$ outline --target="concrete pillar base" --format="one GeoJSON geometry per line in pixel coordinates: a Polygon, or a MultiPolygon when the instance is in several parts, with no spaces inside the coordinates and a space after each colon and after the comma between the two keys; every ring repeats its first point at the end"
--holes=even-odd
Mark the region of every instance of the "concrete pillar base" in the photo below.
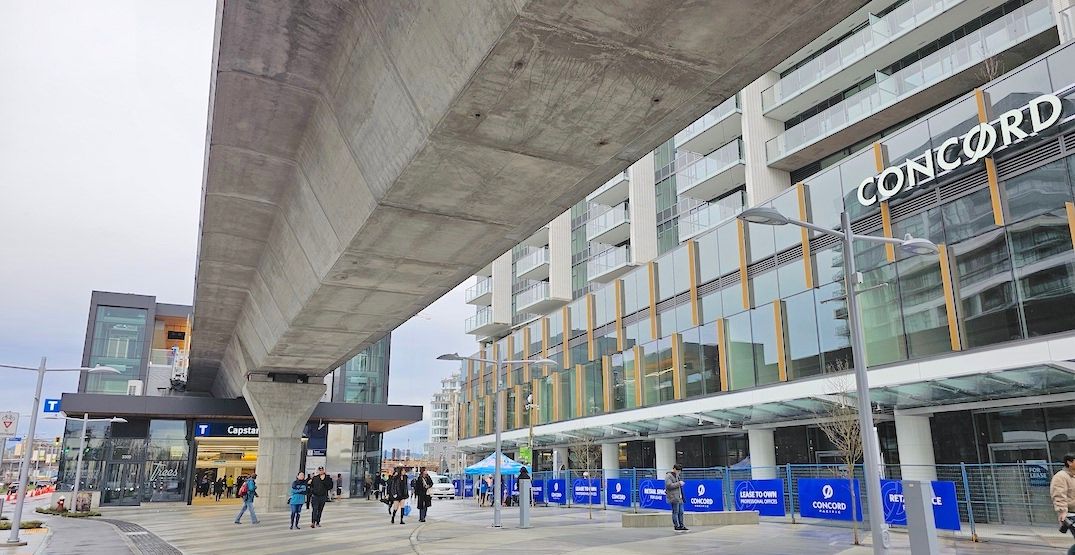
{"type": "Polygon", "coordinates": [[[619,478],[619,443],[608,443],[606,444],[601,444],[602,456],[602,462],[603,478],[619,478]]]}
{"type": "Polygon", "coordinates": [[[775,448],[774,429],[749,429],[748,434],[748,443],[751,466],[752,479],[770,479],[775,478],[777,473],[775,448]]]}
{"type": "Polygon", "coordinates": [[[247,381],[243,387],[243,394],[257,422],[259,430],[259,440],[257,470],[257,498],[255,502],[255,511],[269,513],[290,511],[285,499],[290,493],[290,485],[300,469],[303,429],[317,404],[325,392],[325,383],[293,383],[262,381],[247,381]]]}
{"type": "Polygon", "coordinates": [[[676,461],[676,457],[675,440],[671,438],[654,438],[655,454],[655,464],[659,479],[663,479],[665,473],[671,470],[676,461]]]}
{"type": "Polygon", "coordinates": [[[937,479],[932,434],[929,416],[913,416],[898,415],[894,416],[902,479],[909,480],[931,481],[937,479]]]}

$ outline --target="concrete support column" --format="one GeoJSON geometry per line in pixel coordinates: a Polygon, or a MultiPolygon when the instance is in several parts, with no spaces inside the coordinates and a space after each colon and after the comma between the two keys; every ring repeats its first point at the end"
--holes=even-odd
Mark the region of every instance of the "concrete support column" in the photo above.
{"type": "Polygon", "coordinates": [[[606,443],[601,445],[603,478],[619,478],[619,443],[606,443]]]}
{"type": "Polygon", "coordinates": [[[774,429],[749,429],[748,434],[748,446],[751,465],[752,479],[771,479],[777,477],[774,429]]]}
{"type": "Polygon", "coordinates": [[[654,442],[655,448],[655,462],[658,473],[658,478],[663,478],[663,473],[669,471],[677,461],[675,445],[675,440],[671,438],[655,438],[654,442]]]}
{"type": "Polygon", "coordinates": [[[927,481],[936,480],[935,458],[930,421],[928,416],[907,416],[895,415],[895,423],[898,449],[902,479],[927,481]]]}
{"type": "Polygon", "coordinates": [[[553,471],[559,472],[561,468],[570,469],[569,456],[569,451],[568,447],[553,447],[553,471]]]}
{"type": "Polygon", "coordinates": [[[262,381],[247,381],[243,387],[243,394],[257,422],[259,430],[257,473],[257,498],[254,506],[258,512],[283,512],[289,510],[283,496],[290,494],[290,485],[300,468],[303,429],[325,390],[325,383],[293,383],[262,381]]]}

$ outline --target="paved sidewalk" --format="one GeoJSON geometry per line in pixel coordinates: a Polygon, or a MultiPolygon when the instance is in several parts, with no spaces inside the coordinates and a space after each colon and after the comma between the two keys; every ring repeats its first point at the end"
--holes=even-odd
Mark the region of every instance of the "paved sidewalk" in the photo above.
{"type": "MultiPolygon", "coordinates": [[[[591,521],[585,509],[535,508],[532,530],[517,529],[517,508],[504,509],[504,529],[491,529],[492,510],[461,501],[435,501],[427,523],[420,524],[414,514],[405,525],[391,524],[382,504],[360,500],[345,500],[328,504],[321,529],[309,529],[309,510],[303,513],[305,529],[288,530],[288,513],[263,514],[261,525],[233,525],[234,507],[195,507],[164,505],[105,510],[105,518],[138,524],[188,554],[223,554],[262,555],[343,552],[376,554],[471,555],[518,552],[528,555],[576,554],[583,555],[652,555],[658,553],[784,555],[869,555],[869,546],[850,546],[850,530],[826,526],[765,523],[760,525],[694,529],[683,534],[667,529],[622,529],[619,512],[595,510],[591,521]]],[[[1071,542],[1058,535],[1056,543],[1038,545],[1001,542],[972,543],[964,539],[944,539],[941,543],[944,555],[996,554],[1031,555],[1062,552],[1071,542]]],[[[893,555],[909,554],[906,535],[895,533],[893,555]]]]}

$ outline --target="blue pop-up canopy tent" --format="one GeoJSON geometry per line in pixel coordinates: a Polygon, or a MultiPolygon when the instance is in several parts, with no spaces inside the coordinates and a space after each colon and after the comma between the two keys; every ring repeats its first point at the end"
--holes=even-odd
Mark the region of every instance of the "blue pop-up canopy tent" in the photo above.
{"type": "MultiPolygon", "coordinates": [[[[464,470],[466,475],[487,475],[494,474],[495,470],[495,452],[484,459],[468,467],[464,470]]],[[[501,474],[506,475],[518,475],[523,465],[501,454],[501,474]]]]}

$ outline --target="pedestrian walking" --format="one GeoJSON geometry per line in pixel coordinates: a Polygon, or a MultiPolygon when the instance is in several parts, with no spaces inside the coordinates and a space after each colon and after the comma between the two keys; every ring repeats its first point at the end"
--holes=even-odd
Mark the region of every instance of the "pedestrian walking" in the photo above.
{"type": "Polygon", "coordinates": [[[390,522],[395,523],[396,514],[399,513],[400,521],[400,525],[404,524],[404,509],[405,503],[409,497],[407,476],[403,471],[403,467],[397,467],[395,473],[389,478],[386,490],[387,495],[392,503],[390,507],[392,517],[390,522]]]}
{"type": "Polygon", "coordinates": [[[677,463],[672,467],[674,468],[665,475],[665,489],[667,501],[671,506],[673,526],[676,531],[688,531],[684,524],[684,499],[683,490],[684,482],[681,477],[682,465],[677,463]]]}
{"type": "Polygon", "coordinates": [[[318,474],[310,480],[309,491],[309,496],[311,500],[312,509],[311,528],[320,527],[322,515],[329,495],[333,488],[333,481],[331,477],[327,475],[323,466],[318,467],[318,474]]]}
{"type": "Polygon", "coordinates": [[[335,483],[336,487],[335,498],[336,499],[342,498],[342,473],[338,473],[336,479],[335,483]]]}
{"type": "Polygon", "coordinates": [[[257,496],[256,489],[256,479],[257,475],[255,471],[243,483],[237,495],[243,499],[243,505],[235,520],[235,524],[241,524],[241,518],[246,511],[249,510],[251,519],[251,523],[255,525],[259,523],[254,510],[254,501],[257,496]]]}
{"type": "Polygon", "coordinates": [[[300,471],[291,486],[291,493],[289,503],[291,509],[290,522],[290,529],[300,529],[300,523],[301,511],[304,503],[308,487],[304,472],[300,471]]]}
{"type": "Polygon", "coordinates": [[[432,500],[431,491],[430,491],[433,486],[433,482],[426,469],[422,468],[420,475],[416,478],[415,485],[415,495],[417,499],[417,505],[419,512],[419,522],[425,522],[428,509],[431,505],[432,500]]]}
{"type": "Polygon", "coordinates": [[[219,477],[214,483],[214,489],[215,501],[218,503],[223,496],[226,488],[226,482],[224,477],[219,477]]]}
{"type": "Polygon", "coordinates": [[[229,475],[226,479],[226,497],[231,498],[235,494],[235,490],[234,490],[236,482],[234,475],[229,475]]]}
{"type": "Polygon", "coordinates": [[[369,501],[371,496],[371,491],[373,488],[373,482],[370,477],[368,473],[365,473],[363,480],[363,487],[366,500],[369,501]]]}
{"type": "MultiPolygon", "coordinates": [[[[1064,467],[1053,476],[1050,485],[1050,493],[1054,510],[1058,516],[1058,521],[1061,526],[1072,524],[1075,519],[1075,454],[1068,454],[1063,457],[1064,467]],[[1069,514],[1073,514],[1073,517],[1069,519],[1069,514]]],[[[1075,544],[1067,550],[1068,555],[1075,555],[1075,544]]]]}
{"type": "Polygon", "coordinates": [[[199,482],[199,494],[203,497],[208,497],[209,493],[210,483],[208,478],[208,474],[203,474],[199,482]]]}
{"type": "Polygon", "coordinates": [[[488,484],[484,478],[479,478],[479,506],[484,506],[488,495],[488,484]]]}

